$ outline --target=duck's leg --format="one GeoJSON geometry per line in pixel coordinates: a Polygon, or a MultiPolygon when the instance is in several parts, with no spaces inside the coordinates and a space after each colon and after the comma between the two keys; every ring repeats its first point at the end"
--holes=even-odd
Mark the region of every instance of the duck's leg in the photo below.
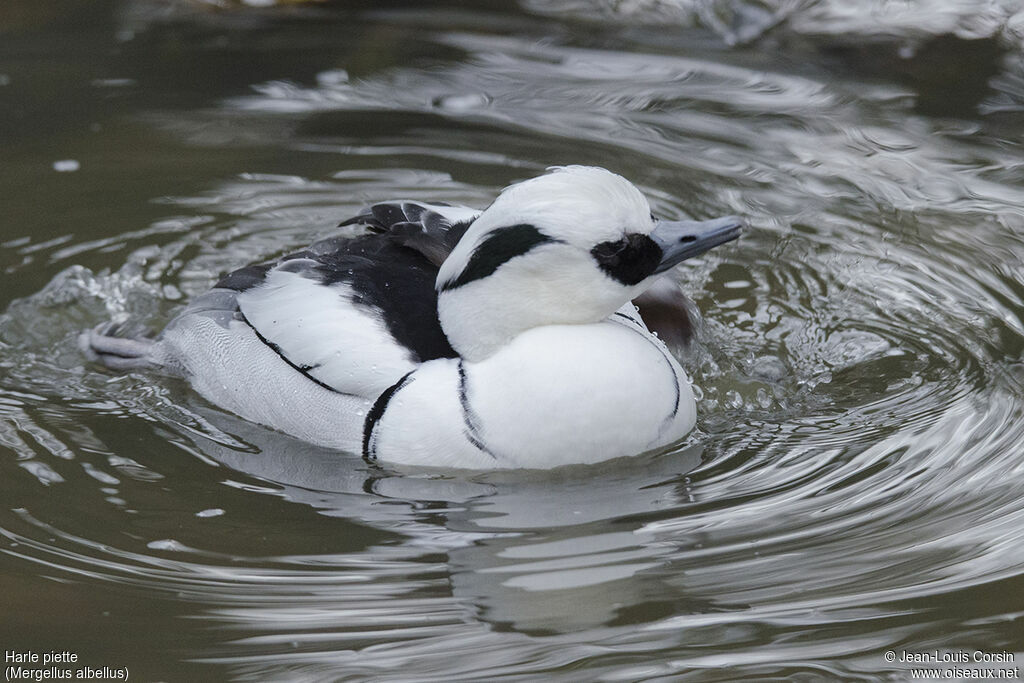
{"type": "Polygon", "coordinates": [[[117,336],[123,330],[115,323],[105,323],[81,334],[78,341],[83,353],[91,360],[99,362],[109,368],[117,370],[127,370],[160,365],[153,356],[154,340],[142,334],[127,336],[117,336]]]}

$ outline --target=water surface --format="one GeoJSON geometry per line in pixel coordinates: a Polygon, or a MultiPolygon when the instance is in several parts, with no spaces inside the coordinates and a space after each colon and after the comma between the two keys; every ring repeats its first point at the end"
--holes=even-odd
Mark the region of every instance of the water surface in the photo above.
{"type": "Polygon", "coordinates": [[[354,4],[215,11],[201,4],[171,12],[151,4],[96,0],[65,12],[41,2],[11,19],[0,42],[0,184],[5,212],[0,222],[0,599],[4,648],[74,651],[91,666],[127,667],[135,680],[548,679],[565,680],[904,679],[910,668],[884,660],[885,651],[1022,651],[1024,486],[1024,213],[1020,20],[997,3],[964,18],[952,2],[934,25],[903,16],[888,29],[824,2],[788,10],[741,2],[629,11],[627,2],[587,8],[576,2],[437,6],[354,4]],[[633,179],[664,218],[743,215],[751,226],[740,241],[682,266],[674,277],[701,310],[700,341],[679,353],[700,397],[696,432],[674,452],[552,472],[473,474],[393,469],[313,447],[223,413],[177,381],[145,373],[118,375],[84,363],[74,344],[79,331],[113,318],[158,330],[187,301],[233,267],[281,254],[328,234],[368,201],[404,196],[485,206],[504,185],[565,162],[602,165],[633,179]],[[867,59],[850,35],[881,46],[867,59]],[[935,46],[962,58],[934,62],[935,46]]]}

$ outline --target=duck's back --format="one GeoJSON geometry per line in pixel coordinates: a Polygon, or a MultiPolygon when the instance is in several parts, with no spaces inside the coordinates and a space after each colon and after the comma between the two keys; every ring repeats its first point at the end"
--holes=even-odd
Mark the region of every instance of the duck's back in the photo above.
{"type": "Polygon", "coordinates": [[[216,289],[229,289],[236,293],[238,316],[287,362],[311,378],[341,392],[375,396],[423,361],[455,355],[437,321],[436,269],[419,254],[378,234],[353,238],[328,240],[263,267],[251,267],[243,278],[236,272],[223,279],[216,289]]]}
{"type": "Polygon", "coordinates": [[[185,376],[204,397],[249,419],[323,445],[359,451],[364,417],[376,397],[423,362],[455,355],[437,321],[435,282],[437,268],[419,253],[377,233],[354,238],[330,238],[273,262],[248,266],[226,275],[208,292],[198,297],[163,330],[152,351],[156,363],[185,376]],[[281,398],[269,402],[267,395],[281,398]]]}

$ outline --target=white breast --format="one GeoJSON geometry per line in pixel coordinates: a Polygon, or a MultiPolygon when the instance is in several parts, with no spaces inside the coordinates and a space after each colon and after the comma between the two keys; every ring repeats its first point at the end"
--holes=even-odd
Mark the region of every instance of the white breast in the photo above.
{"type": "Polygon", "coordinates": [[[373,454],[380,460],[409,464],[484,468],[548,468],[571,463],[592,463],[654,449],[678,441],[694,426],[695,418],[694,396],[682,370],[663,345],[629,320],[583,325],[551,325],[527,331],[492,356],[476,363],[445,359],[423,364],[391,397],[374,431],[373,454]]]}

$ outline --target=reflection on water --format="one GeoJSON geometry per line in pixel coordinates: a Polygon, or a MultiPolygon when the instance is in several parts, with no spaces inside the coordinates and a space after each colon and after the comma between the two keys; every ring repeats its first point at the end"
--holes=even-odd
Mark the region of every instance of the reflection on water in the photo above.
{"type": "MultiPolygon", "coordinates": [[[[1018,19],[1002,4],[969,21],[948,7],[949,26],[919,25],[903,37],[916,45],[948,35],[1000,41],[999,72],[976,103],[966,92],[950,119],[917,106],[934,93],[926,82],[833,63],[822,57],[826,24],[866,33],[859,11],[744,2],[679,4],[675,20],[646,7],[648,22],[618,21],[626,3],[609,3],[607,21],[567,2],[425,13],[417,9],[365,12],[337,7],[183,16],[162,24],[139,2],[122,19],[149,47],[121,31],[124,57],[88,76],[135,91],[133,109],[59,140],[74,149],[16,150],[15,168],[44,168],[39,184],[68,203],[69,219],[47,216],[35,194],[12,197],[0,244],[6,299],[0,321],[1,585],[7,607],[22,620],[5,641],[19,648],[53,649],[63,637],[94,665],[125,665],[142,677],[228,676],[243,679],[551,677],[557,679],[904,677],[907,669],[884,661],[885,650],[1018,649],[1024,507],[1019,497],[1024,383],[1024,192],[1020,188],[1018,19]],[[462,473],[385,468],[295,441],[207,406],[178,381],[146,374],[114,375],[84,364],[74,344],[78,331],[110,318],[157,330],[188,300],[235,266],[280,254],[322,237],[367,201],[404,196],[485,206],[503,185],[559,163],[603,164],[637,182],[664,217],[743,214],[752,226],[739,243],[679,268],[678,283],[701,309],[700,339],[681,356],[700,398],[698,430],[674,453],[549,472],[462,473]],[[190,62],[213,69],[195,104],[190,62]],[[132,200],[106,191],[135,170],[132,200]],[[78,159],[74,172],[53,172],[55,159],[78,159]],[[234,50],[254,60],[247,68],[229,64],[234,50]],[[341,24],[354,43],[334,46],[341,24]],[[168,53],[189,55],[179,74],[168,53]],[[113,151],[143,141],[145,154],[113,151]]],[[[0,73],[28,69],[0,48],[0,73]]]]}

